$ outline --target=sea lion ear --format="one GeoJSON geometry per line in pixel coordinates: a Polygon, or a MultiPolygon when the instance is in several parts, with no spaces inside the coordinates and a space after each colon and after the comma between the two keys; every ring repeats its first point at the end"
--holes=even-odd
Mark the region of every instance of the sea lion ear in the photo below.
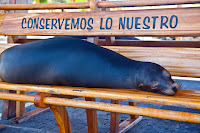
{"type": "Polygon", "coordinates": [[[153,82],[151,86],[151,89],[157,89],[158,85],[158,82],[154,81],[153,82]]]}

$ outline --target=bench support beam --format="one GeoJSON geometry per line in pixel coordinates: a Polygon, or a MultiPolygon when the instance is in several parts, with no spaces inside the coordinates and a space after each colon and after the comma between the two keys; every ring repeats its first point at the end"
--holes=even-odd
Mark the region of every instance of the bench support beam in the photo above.
{"type": "Polygon", "coordinates": [[[21,117],[15,117],[11,119],[12,122],[18,124],[28,120],[42,113],[46,112],[50,110],[49,106],[48,108],[38,108],[33,110],[26,113],[21,117]]]}
{"type": "MultiPolygon", "coordinates": [[[[8,119],[14,117],[16,112],[16,101],[4,100],[3,99],[2,112],[2,119],[8,119]]],[[[4,90],[4,92],[9,93],[14,93],[17,91],[9,90],[4,90]]]]}
{"type": "MultiPolygon", "coordinates": [[[[125,120],[121,123],[119,125],[119,113],[111,112],[110,123],[110,131],[107,133],[120,133],[125,132],[127,131],[135,125],[142,120],[142,116],[139,116],[139,117],[135,115],[130,115],[130,118],[129,118],[125,120]]],[[[119,104],[119,100],[111,100],[111,103],[114,104],[119,104]]],[[[133,102],[129,102],[129,105],[132,106],[137,106],[137,103],[133,102]]]]}
{"type": "MultiPolygon", "coordinates": [[[[88,109],[86,109],[87,118],[88,132],[89,133],[98,133],[98,128],[97,115],[96,110],[88,109]]],[[[85,98],[86,101],[94,101],[95,103],[95,98],[85,98]]]]}
{"type": "MultiPolygon", "coordinates": [[[[16,101],[16,117],[19,118],[23,116],[25,112],[25,102],[16,101]]],[[[25,94],[25,91],[17,91],[17,94],[25,94]]]]}
{"type": "MultiPolygon", "coordinates": [[[[117,133],[119,130],[119,113],[111,112],[110,117],[110,133],[117,133]]],[[[111,100],[111,103],[114,104],[119,104],[119,100],[111,100]]]]}

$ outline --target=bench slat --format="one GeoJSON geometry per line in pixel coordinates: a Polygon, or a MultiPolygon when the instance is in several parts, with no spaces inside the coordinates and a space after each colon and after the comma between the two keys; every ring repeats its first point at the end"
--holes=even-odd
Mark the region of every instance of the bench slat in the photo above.
{"type": "MultiPolygon", "coordinates": [[[[66,106],[71,107],[91,109],[106,111],[111,112],[115,112],[128,114],[135,115],[142,115],[164,119],[176,120],[180,121],[189,122],[200,123],[200,114],[194,113],[183,112],[166,110],[160,109],[149,108],[133,106],[124,105],[116,104],[104,103],[100,102],[84,101],[80,100],[68,99],[52,97],[45,97],[43,101],[44,104],[51,105],[66,106]]],[[[6,99],[19,101],[23,101],[34,102],[34,96],[30,95],[26,95],[22,94],[21,95],[17,94],[7,93],[0,92],[0,99],[6,99]]]]}
{"type": "Polygon", "coordinates": [[[142,115],[159,118],[164,119],[176,120],[180,121],[189,122],[200,123],[200,114],[194,113],[183,112],[166,110],[161,109],[147,108],[145,107],[131,106],[116,104],[105,103],[97,102],[96,103],[92,102],[83,101],[79,100],[67,99],[61,99],[50,97],[48,97],[44,99],[44,103],[46,104],[50,104],[66,106],[72,107],[85,108],[94,109],[111,112],[117,112],[126,114],[137,115],[142,115]]]}
{"type": "Polygon", "coordinates": [[[45,4],[1,4],[0,6],[0,10],[29,10],[44,9],[75,9],[90,8],[90,4],[87,2],[82,2],[78,3],[61,3],[45,4]]]}
{"type": "MultiPolygon", "coordinates": [[[[115,39],[112,44],[112,46],[130,46],[147,47],[174,47],[191,48],[200,48],[200,41],[178,41],[172,40],[152,41],[135,40],[129,40],[115,39]]],[[[21,38],[16,40],[16,43],[25,43],[39,40],[41,39],[21,39],[21,38]]],[[[102,46],[105,45],[106,47],[107,43],[106,45],[106,40],[104,39],[98,39],[98,45],[102,46]]]]}
{"type": "MultiPolygon", "coordinates": [[[[115,46],[130,46],[147,47],[174,47],[191,48],[200,48],[200,41],[170,41],[166,40],[160,41],[142,41],[138,40],[140,41],[134,40],[118,40],[116,39],[112,45],[115,46]]],[[[106,45],[105,39],[99,39],[99,43],[98,44],[102,46],[105,45],[106,45]]],[[[25,43],[26,41],[28,42],[35,41],[33,40],[25,39],[21,39],[20,38],[19,43],[25,43]]]]}
{"type": "Polygon", "coordinates": [[[200,48],[166,48],[158,47],[160,48],[144,47],[132,47],[114,46],[103,46],[106,48],[110,49],[123,55],[129,58],[136,60],[151,62],[154,62],[159,64],[169,70],[173,76],[177,76],[196,77],[200,77],[200,48]]]}
{"type": "Polygon", "coordinates": [[[102,8],[108,8],[123,7],[127,7],[142,6],[147,6],[162,5],[166,5],[181,4],[186,4],[199,3],[200,1],[198,0],[133,0],[131,1],[103,1],[98,3],[98,6],[102,8]]]}
{"type": "MultiPolygon", "coordinates": [[[[106,48],[110,49],[123,55],[134,60],[147,61],[154,62],[159,64],[169,70],[172,75],[175,76],[197,77],[199,78],[200,76],[200,48],[167,48],[158,47],[160,48],[146,47],[134,47],[116,46],[103,46],[106,48]]],[[[6,49],[15,45],[17,44],[0,44],[0,53],[6,49]]]]}
{"type": "MultiPolygon", "coordinates": [[[[98,7],[103,8],[108,8],[123,7],[127,7],[144,6],[161,5],[165,5],[182,4],[188,4],[199,3],[200,1],[198,0],[166,0],[146,0],[138,1],[140,0],[136,0],[132,1],[102,1],[98,2],[98,7]]],[[[62,3],[44,4],[4,4],[0,5],[0,10],[28,10],[45,9],[73,9],[86,8],[90,8],[90,6],[89,2],[84,2],[82,3],[62,3]]]]}
{"type": "Polygon", "coordinates": [[[200,7],[195,7],[193,8],[162,9],[147,10],[133,11],[104,11],[84,12],[58,13],[40,13],[9,13],[0,15],[0,35],[59,35],[82,36],[200,36],[200,7]],[[107,23],[107,30],[106,27],[106,21],[107,23]],[[129,26],[128,23],[128,19],[129,21],[129,26]]]}
{"type": "Polygon", "coordinates": [[[99,98],[108,99],[121,100],[137,102],[145,102],[153,104],[157,104],[175,106],[191,108],[200,109],[200,91],[181,90],[176,96],[166,96],[149,92],[133,89],[117,89],[97,88],[87,88],[77,87],[59,86],[43,85],[15,84],[8,83],[4,82],[0,82],[0,87],[1,89],[10,90],[27,91],[34,92],[41,92],[54,94],[69,95],[83,97],[99,98]],[[190,96],[190,93],[187,92],[192,92],[190,96]]]}

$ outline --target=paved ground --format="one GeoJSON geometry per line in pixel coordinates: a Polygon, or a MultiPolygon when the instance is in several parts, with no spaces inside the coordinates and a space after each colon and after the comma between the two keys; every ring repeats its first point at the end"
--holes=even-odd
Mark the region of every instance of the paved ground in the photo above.
{"type": "MultiPolygon", "coordinates": [[[[182,133],[200,133],[200,125],[198,124],[182,122],[160,119],[148,117],[143,117],[142,121],[132,128],[126,133],[182,133]]],[[[52,111],[48,111],[48,112],[41,114],[36,117],[31,119],[26,122],[19,124],[15,124],[10,122],[10,120],[0,120],[0,124],[4,124],[8,127],[4,130],[0,131],[2,133],[53,133],[57,133],[58,131],[57,124],[53,115],[52,111]]],[[[87,129],[86,114],[85,109],[80,109],[76,108],[66,107],[68,111],[70,118],[72,129],[72,133],[87,133],[87,129]]],[[[98,120],[99,132],[102,133],[106,133],[109,129],[109,124],[110,112],[98,111],[98,120]]],[[[173,109],[183,111],[187,111],[191,112],[200,113],[200,110],[181,108],[176,108],[168,106],[156,105],[154,105],[139,103],[138,106],[149,107],[159,108],[164,109],[173,109]]],[[[189,81],[179,80],[183,87],[184,88],[196,90],[200,90],[200,81],[189,81]]],[[[129,115],[124,114],[120,114],[120,121],[121,121],[125,120],[128,116],[129,115]]],[[[26,107],[26,111],[28,111],[37,108],[33,105],[26,107]]],[[[110,102],[107,100],[98,99],[98,101],[101,101],[110,102]]],[[[0,114],[1,112],[1,108],[2,100],[0,100],[0,114]]],[[[120,102],[123,104],[128,104],[125,102],[120,102]]]]}

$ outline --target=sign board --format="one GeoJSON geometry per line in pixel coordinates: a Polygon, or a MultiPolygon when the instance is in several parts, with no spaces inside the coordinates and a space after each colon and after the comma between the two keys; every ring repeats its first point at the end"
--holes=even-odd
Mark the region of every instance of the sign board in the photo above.
{"type": "Polygon", "coordinates": [[[75,12],[53,13],[15,13],[1,14],[0,19],[0,34],[11,35],[61,35],[94,36],[200,36],[200,10],[199,6],[194,8],[160,9],[149,10],[115,11],[106,11],[84,12],[75,12]]]}

